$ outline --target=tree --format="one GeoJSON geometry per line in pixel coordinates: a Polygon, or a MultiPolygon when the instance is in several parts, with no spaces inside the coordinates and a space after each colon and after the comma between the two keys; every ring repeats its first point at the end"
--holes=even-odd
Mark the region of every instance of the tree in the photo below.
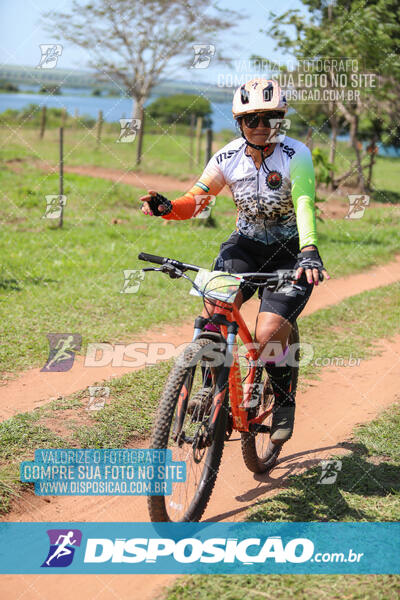
{"type": "Polygon", "coordinates": [[[210,116],[212,111],[210,102],[205,97],[188,94],[178,94],[166,97],[163,96],[157,99],[146,108],[149,117],[162,124],[170,124],[178,122],[188,125],[191,123],[191,115],[199,116],[203,117],[203,123],[205,127],[209,127],[211,123],[210,116]]]}
{"type": "MultiPolygon", "coordinates": [[[[207,0],[111,0],[96,0],[82,4],[77,0],[73,0],[70,12],[66,13],[54,11],[46,14],[49,29],[60,39],[65,39],[87,50],[89,57],[89,66],[96,68],[103,78],[111,79],[123,88],[134,100],[133,118],[140,119],[142,125],[139,131],[136,163],[140,164],[143,130],[144,104],[154,86],[173,68],[190,67],[193,51],[191,44],[198,43],[216,44],[219,32],[223,32],[232,27],[238,19],[237,13],[218,8],[215,2],[207,0]]],[[[224,60],[219,52],[215,57],[220,60],[224,60]]]]}
{"type": "MultiPolygon", "coordinates": [[[[359,131],[360,119],[369,112],[374,112],[377,116],[384,104],[393,114],[398,96],[394,91],[398,90],[400,79],[400,66],[397,41],[400,36],[400,19],[398,9],[398,0],[337,0],[333,5],[332,0],[301,0],[308,9],[310,18],[301,15],[297,10],[290,10],[279,16],[271,14],[273,19],[272,34],[278,41],[278,46],[290,51],[298,59],[328,57],[332,58],[355,57],[360,61],[360,72],[372,72],[378,75],[378,85],[372,89],[362,89],[360,96],[352,102],[346,103],[339,98],[322,106],[322,110],[327,113],[332,132],[332,143],[329,161],[334,164],[335,154],[336,136],[338,129],[338,114],[344,119],[349,127],[351,143],[356,156],[355,166],[360,187],[364,191],[367,187],[363,172],[363,159],[359,139],[359,131]],[[294,26],[295,36],[291,38],[288,26],[294,26]]],[[[349,171],[337,179],[337,184],[355,170],[353,164],[349,171]]],[[[330,83],[333,83],[333,72],[328,70],[327,75],[330,83]]]]}

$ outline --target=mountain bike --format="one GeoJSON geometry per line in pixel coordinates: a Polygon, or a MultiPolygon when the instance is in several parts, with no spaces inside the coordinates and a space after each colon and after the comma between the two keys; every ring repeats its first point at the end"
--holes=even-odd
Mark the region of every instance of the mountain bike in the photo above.
{"type": "MultiPolygon", "coordinates": [[[[142,269],[145,271],[160,271],[175,279],[183,277],[192,283],[191,293],[202,296],[205,306],[214,305],[214,312],[207,317],[198,316],[195,320],[193,339],[177,359],[165,385],[156,416],[149,448],[160,449],[171,449],[173,460],[186,461],[186,481],[173,484],[172,494],[167,496],[148,496],[148,505],[151,521],[156,522],[172,521],[177,522],[199,521],[204,513],[214,487],[222,457],[224,445],[234,430],[240,433],[242,454],[246,467],[254,473],[268,472],[275,464],[282,447],[269,442],[274,396],[264,365],[260,364],[257,346],[240,312],[233,303],[241,282],[248,282],[277,291],[281,285],[294,280],[295,271],[288,270],[271,273],[254,273],[234,274],[208,271],[198,266],[155,255],[140,253],[139,259],[161,265],[142,269]],[[218,332],[204,330],[208,322],[220,328],[218,332]],[[243,344],[242,348],[247,354],[240,354],[236,339],[238,335],[243,344]],[[198,272],[194,281],[187,275],[187,271],[198,272]]],[[[300,343],[296,322],[289,337],[289,363],[292,367],[292,391],[296,391],[298,375],[298,363],[294,357],[300,343]]]]}

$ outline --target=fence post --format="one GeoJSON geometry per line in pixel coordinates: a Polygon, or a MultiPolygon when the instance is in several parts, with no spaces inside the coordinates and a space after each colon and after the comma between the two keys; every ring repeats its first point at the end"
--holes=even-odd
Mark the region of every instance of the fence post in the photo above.
{"type": "Polygon", "coordinates": [[[201,116],[197,117],[196,134],[196,162],[198,166],[200,164],[201,148],[201,136],[203,119],[201,116]]]}
{"type": "Polygon", "coordinates": [[[40,139],[43,139],[45,131],[46,123],[46,106],[43,106],[42,109],[41,119],[40,130],[40,139]]]}
{"type": "Polygon", "coordinates": [[[66,123],[67,113],[66,109],[64,108],[62,109],[61,118],[61,127],[64,128],[66,123]]]}
{"type": "Polygon", "coordinates": [[[190,116],[189,138],[189,168],[193,168],[193,164],[194,144],[194,137],[195,119],[195,115],[192,113],[190,116]]]}
{"type": "Polygon", "coordinates": [[[103,120],[103,114],[102,110],[99,110],[98,117],[96,125],[96,149],[98,149],[101,139],[101,135],[103,120]]]}
{"type": "Polygon", "coordinates": [[[206,150],[205,165],[207,165],[210,160],[212,156],[212,148],[213,136],[213,132],[211,128],[206,129],[206,150]]]}
{"type": "Polygon", "coordinates": [[[59,140],[59,185],[60,207],[60,212],[59,227],[61,228],[63,225],[63,214],[64,210],[63,197],[63,127],[61,127],[59,133],[60,133],[59,140]]]}
{"type": "Polygon", "coordinates": [[[138,134],[137,152],[136,155],[136,166],[140,165],[142,156],[143,141],[144,133],[144,127],[145,113],[143,105],[142,107],[141,105],[139,113],[140,117],[140,126],[138,134]]]}

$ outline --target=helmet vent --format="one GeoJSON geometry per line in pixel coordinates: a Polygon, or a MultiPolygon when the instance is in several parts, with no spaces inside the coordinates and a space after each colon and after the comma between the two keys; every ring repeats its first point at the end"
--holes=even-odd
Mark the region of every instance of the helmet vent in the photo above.
{"type": "Polygon", "coordinates": [[[267,87],[263,89],[263,97],[265,102],[269,102],[272,100],[273,92],[273,87],[272,83],[269,83],[267,87]]]}
{"type": "Polygon", "coordinates": [[[245,89],[245,85],[246,84],[242,85],[240,90],[241,96],[241,100],[242,104],[246,104],[249,103],[249,92],[245,89]]]}

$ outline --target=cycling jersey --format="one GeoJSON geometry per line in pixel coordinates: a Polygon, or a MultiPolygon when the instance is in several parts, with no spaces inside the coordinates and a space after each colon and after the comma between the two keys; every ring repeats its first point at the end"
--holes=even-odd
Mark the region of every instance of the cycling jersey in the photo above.
{"type": "Polygon", "coordinates": [[[172,211],[163,217],[168,220],[188,219],[199,214],[210,201],[210,195],[217,196],[226,184],[230,189],[237,208],[236,230],[245,237],[268,245],[300,236],[300,248],[309,245],[317,245],[314,202],[315,188],[314,172],[310,150],[302,143],[286,136],[282,143],[277,143],[272,154],[265,158],[259,170],[255,165],[252,158],[246,152],[246,142],[241,138],[233,140],[212,157],[199,180],[188,193],[172,202],[172,211]]]}

